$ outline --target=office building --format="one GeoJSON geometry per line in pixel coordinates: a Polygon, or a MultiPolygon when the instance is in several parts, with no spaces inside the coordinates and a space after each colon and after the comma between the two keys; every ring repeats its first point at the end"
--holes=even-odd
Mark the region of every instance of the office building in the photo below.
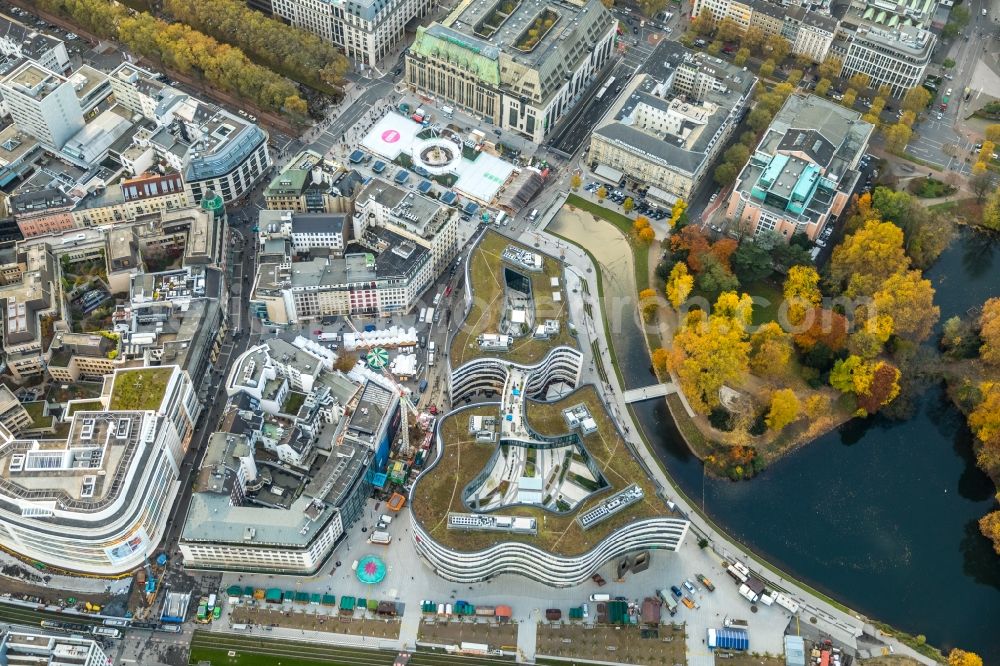
{"type": "Polygon", "coordinates": [[[410,20],[426,17],[434,4],[429,0],[272,0],[273,13],[294,26],[308,30],[341,48],[346,56],[360,65],[368,67],[381,64],[386,57],[394,53],[404,43],[405,29],[410,20]]]}
{"type": "Polygon", "coordinates": [[[776,116],[740,174],[727,206],[726,216],[748,233],[755,235],[765,231],[775,232],[788,241],[794,233],[804,233],[811,239],[818,238],[824,227],[839,215],[847,204],[859,178],[858,163],[865,152],[874,129],[872,125],[861,120],[861,114],[826,99],[812,95],[791,95],[776,116]]]}
{"type": "Polygon", "coordinates": [[[372,227],[358,240],[365,251],[347,251],[343,257],[313,257],[309,260],[292,262],[290,257],[260,264],[251,296],[251,311],[266,321],[279,324],[339,315],[388,315],[408,312],[415,306],[419,297],[434,280],[431,252],[423,247],[385,228],[372,227]]]}
{"type": "Polygon", "coordinates": [[[373,490],[372,477],[385,470],[391,444],[402,424],[399,397],[383,378],[350,372],[350,376],[331,370],[333,352],[301,336],[291,343],[272,339],[244,353],[235,363],[226,384],[231,400],[223,425],[226,430],[212,435],[191,501],[179,545],[186,567],[306,575],[313,575],[332,554],[348,529],[363,517],[364,507],[373,490]],[[280,467],[254,458],[258,448],[281,461],[285,469],[309,471],[309,475],[290,474],[280,467]]]}
{"type": "MultiPolygon", "coordinates": [[[[922,84],[936,43],[936,36],[928,30],[898,20],[879,23],[863,18],[870,14],[868,9],[862,16],[849,12],[841,23],[841,30],[844,38],[834,42],[834,49],[843,60],[842,77],[850,77],[857,73],[868,74],[871,79],[870,87],[877,88],[888,85],[892,96],[901,97],[910,89],[922,84]]],[[[874,18],[882,16],[879,12],[874,18]]]]}
{"type": "Polygon", "coordinates": [[[353,231],[355,239],[364,239],[368,231],[377,228],[383,228],[427,250],[432,256],[432,268],[435,278],[451,263],[460,248],[458,234],[460,215],[456,209],[431,198],[376,177],[372,179],[357,195],[354,208],[353,231]]]}
{"type": "Polygon", "coordinates": [[[268,136],[258,125],[216,106],[196,99],[160,81],[158,76],[129,63],[123,63],[110,74],[110,84],[118,103],[156,124],[149,133],[137,135],[136,142],[150,147],[157,157],[182,176],[191,202],[197,203],[210,192],[218,194],[226,204],[238,200],[254,187],[272,165],[268,147],[268,136]]]}
{"type": "Polygon", "coordinates": [[[4,283],[0,288],[0,294],[5,312],[5,324],[3,328],[3,346],[7,367],[14,379],[19,383],[41,376],[45,369],[44,355],[47,350],[55,322],[61,318],[61,311],[56,261],[46,244],[18,248],[14,263],[3,267],[4,283]]]}
{"type": "Polygon", "coordinates": [[[559,0],[542,5],[522,0],[510,3],[489,2],[460,4],[444,21],[418,27],[416,39],[406,55],[405,84],[413,93],[428,96],[482,119],[503,130],[515,132],[540,144],[550,136],[558,121],[583,98],[594,78],[611,57],[618,23],[599,0],[559,0]]]}
{"type": "Polygon", "coordinates": [[[4,429],[0,433],[0,537],[7,548],[26,559],[44,563],[53,568],[93,575],[113,575],[130,571],[151,557],[163,536],[169,511],[178,489],[180,465],[189,445],[199,408],[189,377],[174,365],[155,368],[120,369],[106,379],[99,405],[86,401],[68,417],[69,431],[63,441],[19,439],[4,429]]]}
{"type": "Polygon", "coordinates": [[[16,435],[28,428],[32,425],[33,421],[32,417],[10,389],[4,384],[0,384],[0,424],[13,434],[16,435]]]}
{"type": "Polygon", "coordinates": [[[463,322],[451,340],[449,388],[453,405],[477,398],[440,418],[429,461],[410,488],[412,545],[438,575],[453,582],[476,583],[505,574],[521,575],[555,587],[570,587],[585,581],[607,561],[653,548],[659,558],[682,547],[690,525],[664,504],[593,385],[580,386],[583,357],[578,348],[569,312],[563,299],[564,277],[560,261],[487,231],[469,258],[478,267],[467,292],[463,322]],[[501,312],[481,317],[483,303],[500,304],[501,312]],[[511,337],[505,344],[494,344],[501,335],[511,337]],[[482,265],[493,269],[483,275],[482,265]]]}
{"type": "Polygon", "coordinates": [[[32,629],[11,627],[0,638],[0,664],[12,666],[106,666],[112,662],[96,640],[79,636],[71,636],[64,634],[44,634],[32,629]]]}
{"type": "Polygon", "coordinates": [[[84,116],[72,82],[67,78],[31,61],[25,61],[0,80],[0,94],[16,126],[51,149],[60,150],[69,139],[84,127],[84,116]]]}
{"type": "Polygon", "coordinates": [[[653,73],[635,77],[592,133],[588,158],[597,175],[615,184],[625,177],[649,186],[648,196],[670,206],[679,198],[688,198],[705,177],[711,177],[710,168],[738,124],[750,101],[757,78],[740,68],[701,52],[691,51],[673,41],[664,41],[650,58],[657,66],[653,73]]]}
{"type": "Polygon", "coordinates": [[[264,191],[265,206],[270,210],[285,210],[300,213],[328,213],[349,212],[355,196],[362,186],[362,178],[358,172],[351,170],[343,170],[330,163],[315,151],[305,150],[293,158],[278,175],[274,177],[264,191]]]}
{"type": "Polygon", "coordinates": [[[286,238],[291,241],[292,251],[298,254],[312,254],[318,256],[343,256],[346,243],[350,236],[349,216],[342,213],[297,213],[286,210],[262,210],[258,217],[258,225],[265,237],[270,240],[286,238]]]}

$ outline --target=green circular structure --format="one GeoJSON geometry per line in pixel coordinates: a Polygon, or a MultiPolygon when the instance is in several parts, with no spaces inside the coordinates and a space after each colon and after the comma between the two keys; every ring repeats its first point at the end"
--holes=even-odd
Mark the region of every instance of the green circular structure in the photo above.
{"type": "Polygon", "coordinates": [[[389,356],[388,351],[384,348],[380,347],[376,347],[369,351],[366,356],[366,364],[372,369],[378,370],[388,366],[389,356]]]}
{"type": "Polygon", "coordinates": [[[378,557],[374,555],[367,555],[359,560],[356,574],[359,581],[366,584],[376,584],[382,581],[385,577],[387,573],[387,568],[384,562],[378,557]]]}

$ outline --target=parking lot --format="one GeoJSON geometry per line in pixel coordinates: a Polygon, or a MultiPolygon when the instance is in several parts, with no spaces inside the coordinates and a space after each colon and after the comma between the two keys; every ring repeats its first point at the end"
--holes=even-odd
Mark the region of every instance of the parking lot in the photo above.
{"type": "Polygon", "coordinates": [[[426,619],[420,623],[418,631],[418,641],[444,645],[456,645],[462,642],[469,642],[486,644],[495,649],[500,648],[510,651],[514,650],[518,642],[518,625],[514,623],[501,624],[495,622],[449,621],[440,622],[433,619],[426,619]]]}
{"type": "Polygon", "coordinates": [[[601,626],[554,623],[550,624],[540,624],[537,628],[537,654],[565,658],[574,658],[624,663],[674,666],[686,662],[685,625],[663,625],[654,629],[643,629],[633,626],[601,626]]]}

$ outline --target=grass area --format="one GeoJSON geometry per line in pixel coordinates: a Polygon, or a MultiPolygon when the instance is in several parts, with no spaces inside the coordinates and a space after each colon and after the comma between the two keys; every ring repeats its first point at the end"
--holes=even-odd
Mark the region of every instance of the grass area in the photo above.
{"type": "Polygon", "coordinates": [[[636,286],[639,291],[650,287],[648,258],[649,254],[647,246],[636,241],[633,232],[633,220],[624,215],[571,193],[567,198],[566,204],[586,211],[613,224],[628,240],[633,250],[633,260],[636,286]]]}
{"type": "Polygon", "coordinates": [[[885,635],[894,637],[917,652],[923,655],[939,662],[943,662],[942,652],[925,641],[918,640],[917,637],[902,631],[896,629],[885,623],[877,621],[870,622],[885,635]]]}
{"type": "Polygon", "coordinates": [[[67,416],[71,416],[78,411],[94,411],[103,410],[103,403],[99,400],[88,400],[84,401],[72,403],[67,410],[67,416]]]}
{"type": "Polygon", "coordinates": [[[752,325],[758,326],[764,323],[777,320],[781,303],[783,299],[783,292],[781,288],[769,281],[759,281],[745,286],[740,289],[754,298],[754,305],[752,315],[752,325]]]}
{"type": "Polygon", "coordinates": [[[469,313],[452,341],[451,360],[454,368],[482,355],[476,340],[481,333],[498,333],[504,306],[503,270],[506,265],[501,258],[504,249],[510,245],[541,254],[544,268],[537,273],[516,269],[530,279],[535,309],[535,323],[539,326],[545,319],[557,319],[561,322],[559,334],[550,340],[535,340],[530,334],[516,339],[508,352],[499,355],[506,360],[528,365],[538,362],[553,348],[560,345],[577,347],[575,339],[570,333],[567,298],[557,303],[553,298],[553,289],[550,285],[551,278],[559,278],[561,291],[564,287],[563,266],[559,260],[517,243],[493,231],[487,231],[470,257],[470,283],[473,289],[473,302],[469,313]]]}
{"type": "Polygon", "coordinates": [[[527,402],[526,413],[528,425],[540,435],[557,436],[569,433],[561,410],[584,403],[599,426],[596,431],[582,438],[583,444],[615,492],[633,483],[640,485],[646,494],[644,499],[585,532],[576,520],[577,515],[607,497],[607,492],[586,500],[568,515],[555,516],[539,508],[522,506],[503,508],[502,514],[535,517],[541,527],[537,535],[499,534],[488,532],[458,532],[447,529],[447,513],[468,511],[462,500],[462,491],[484,467],[493,454],[496,445],[478,443],[468,434],[468,418],[475,415],[497,415],[497,406],[478,407],[460,412],[446,419],[441,425],[445,451],[431,472],[424,475],[415,487],[415,500],[411,505],[417,518],[434,539],[448,547],[463,551],[477,551],[505,541],[518,541],[534,545],[544,550],[569,556],[583,553],[594,547],[610,533],[636,520],[667,514],[667,509],[656,496],[655,487],[620,435],[595,388],[587,384],[557,402],[549,403],[527,402]]]}
{"type": "Polygon", "coordinates": [[[21,403],[32,419],[31,429],[49,428],[52,424],[53,417],[44,415],[45,401],[33,401],[35,402],[21,403]]]}
{"type": "Polygon", "coordinates": [[[935,178],[925,177],[911,179],[907,186],[908,191],[921,198],[936,198],[945,196],[949,196],[957,191],[955,187],[935,178]]]}
{"type": "MultiPolygon", "coordinates": [[[[215,666],[309,666],[391,666],[398,652],[394,651],[351,647],[281,639],[266,639],[253,635],[225,633],[212,633],[196,630],[192,639],[189,664],[210,663],[215,666]],[[230,650],[235,656],[229,656],[230,650]]],[[[500,658],[461,656],[427,650],[419,650],[411,655],[410,666],[491,666],[514,662],[500,658]]]]}
{"type": "Polygon", "coordinates": [[[171,366],[164,368],[150,368],[121,371],[116,375],[112,389],[109,405],[109,409],[113,411],[121,410],[154,411],[160,407],[169,381],[174,370],[171,366]]]}
{"type": "Polygon", "coordinates": [[[306,394],[296,391],[289,391],[282,409],[282,413],[290,415],[296,415],[301,407],[304,403],[306,398],[306,394]]]}

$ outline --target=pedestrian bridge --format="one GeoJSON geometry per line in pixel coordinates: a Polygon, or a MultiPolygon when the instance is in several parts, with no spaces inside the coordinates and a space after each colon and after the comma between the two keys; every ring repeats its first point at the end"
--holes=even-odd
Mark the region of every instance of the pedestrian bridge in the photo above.
{"type": "Polygon", "coordinates": [[[676,386],[671,382],[667,382],[629,390],[623,393],[623,398],[627,404],[633,403],[669,395],[677,392],[676,386]]]}

